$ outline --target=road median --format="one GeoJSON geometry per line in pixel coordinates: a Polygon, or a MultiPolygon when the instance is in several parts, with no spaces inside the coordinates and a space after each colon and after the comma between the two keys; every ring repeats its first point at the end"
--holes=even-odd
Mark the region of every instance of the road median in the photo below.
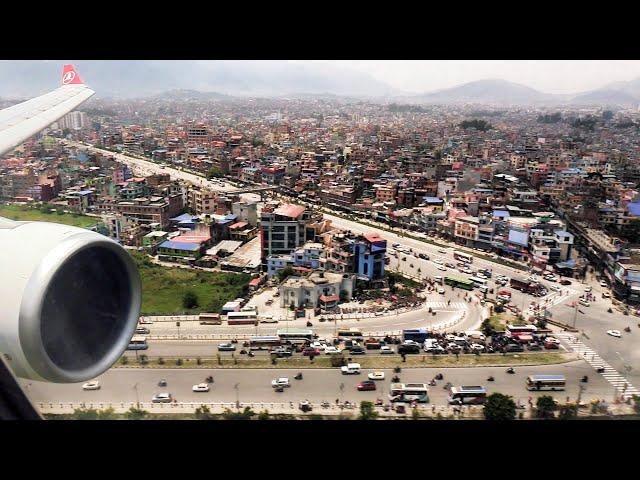
{"type": "MultiPolygon", "coordinates": [[[[419,368],[438,367],[445,368],[468,367],[528,366],[558,364],[573,361],[577,359],[576,355],[571,353],[546,353],[510,354],[460,355],[457,359],[455,355],[407,355],[405,363],[399,356],[387,356],[351,357],[353,362],[359,363],[363,369],[390,369],[395,367],[408,368],[419,368]]],[[[173,369],[177,368],[196,369],[232,369],[236,368],[269,369],[335,369],[340,368],[332,366],[331,358],[327,356],[317,357],[312,361],[308,357],[298,358],[277,359],[273,364],[270,358],[257,358],[237,357],[233,358],[225,356],[220,358],[210,357],[148,357],[144,364],[139,360],[135,360],[128,357],[126,363],[118,362],[113,368],[136,368],[173,369]]]]}

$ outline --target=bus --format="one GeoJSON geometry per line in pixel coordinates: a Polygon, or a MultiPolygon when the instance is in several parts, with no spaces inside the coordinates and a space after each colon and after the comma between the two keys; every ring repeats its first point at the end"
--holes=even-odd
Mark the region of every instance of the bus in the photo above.
{"type": "Polygon", "coordinates": [[[201,325],[220,325],[222,322],[220,314],[214,313],[200,313],[199,316],[199,320],[201,325]]]}
{"type": "Polygon", "coordinates": [[[148,345],[146,339],[146,337],[142,336],[133,336],[131,339],[127,348],[127,350],[144,350],[148,349],[148,345]]]}
{"type": "Polygon", "coordinates": [[[268,349],[272,347],[276,347],[282,345],[282,340],[277,336],[252,336],[249,340],[249,350],[261,350],[268,349]]]}
{"type": "Polygon", "coordinates": [[[422,403],[428,403],[429,401],[427,384],[421,383],[392,383],[390,386],[390,391],[389,398],[391,402],[407,402],[416,401],[422,403]]]}
{"type": "Polygon", "coordinates": [[[364,340],[364,337],[361,331],[357,328],[352,327],[348,330],[338,330],[338,338],[341,340],[364,340]]]}
{"type": "Polygon", "coordinates": [[[471,277],[470,276],[469,281],[473,283],[475,287],[486,287],[487,285],[487,281],[486,279],[482,279],[478,277],[471,277]]]}
{"type": "Polygon", "coordinates": [[[290,328],[277,330],[277,335],[283,342],[292,341],[313,341],[314,335],[312,330],[308,329],[300,329],[290,328]]]}
{"type": "Polygon", "coordinates": [[[256,325],[258,322],[257,311],[242,311],[238,312],[227,312],[227,325],[242,325],[247,324],[252,325],[256,325]]]}
{"type": "Polygon", "coordinates": [[[486,389],[481,386],[461,386],[459,387],[451,387],[449,390],[448,403],[454,405],[479,404],[483,404],[486,402],[487,394],[486,389]]]}
{"type": "Polygon", "coordinates": [[[469,264],[473,262],[473,258],[470,254],[464,253],[460,251],[454,251],[453,253],[454,259],[464,262],[469,264]]]}
{"type": "Polygon", "coordinates": [[[467,290],[472,290],[474,287],[474,283],[471,281],[460,277],[450,276],[446,276],[444,282],[448,285],[455,287],[461,288],[467,290]]]}
{"type": "Polygon", "coordinates": [[[522,336],[532,336],[537,333],[538,329],[535,325],[530,324],[526,325],[517,325],[519,326],[508,324],[506,328],[506,335],[509,337],[518,338],[522,336]]]}
{"type": "Polygon", "coordinates": [[[527,391],[540,391],[544,390],[561,391],[565,389],[566,381],[565,377],[562,375],[532,375],[527,377],[526,384],[527,391]]]}
{"type": "Polygon", "coordinates": [[[410,340],[423,344],[424,342],[430,335],[427,329],[422,328],[420,329],[407,329],[402,331],[403,341],[410,340]]]}

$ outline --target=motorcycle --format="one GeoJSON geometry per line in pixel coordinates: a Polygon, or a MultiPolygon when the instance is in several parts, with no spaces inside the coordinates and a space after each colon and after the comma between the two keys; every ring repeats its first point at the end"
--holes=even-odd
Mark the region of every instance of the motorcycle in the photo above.
{"type": "Polygon", "coordinates": [[[588,377],[586,374],[585,377],[584,375],[580,381],[583,383],[587,383],[588,381],[588,377]]]}
{"type": "Polygon", "coordinates": [[[436,375],[435,378],[437,380],[442,380],[443,378],[443,374],[440,373],[436,375]]]}
{"type": "Polygon", "coordinates": [[[298,380],[302,380],[303,378],[303,376],[301,372],[300,372],[296,375],[295,375],[294,379],[298,380]]]}
{"type": "Polygon", "coordinates": [[[506,373],[511,374],[515,374],[515,370],[511,367],[509,367],[506,371],[506,373]]]}
{"type": "Polygon", "coordinates": [[[248,354],[249,357],[253,357],[256,355],[251,351],[249,351],[248,354]]]}
{"type": "Polygon", "coordinates": [[[399,383],[400,381],[400,377],[396,375],[391,379],[392,383],[399,383]]]}
{"type": "Polygon", "coordinates": [[[487,381],[491,382],[495,380],[493,376],[491,376],[487,378],[487,381]]]}
{"type": "Polygon", "coordinates": [[[436,386],[437,384],[435,380],[433,378],[429,383],[430,386],[436,386]]]}
{"type": "Polygon", "coordinates": [[[211,376],[210,376],[206,378],[206,383],[214,383],[213,377],[211,376]]]}
{"type": "Polygon", "coordinates": [[[629,328],[628,326],[624,328],[624,331],[627,332],[631,332],[630,326],[629,328]]]}
{"type": "Polygon", "coordinates": [[[454,385],[450,382],[447,382],[447,383],[443,385],[443,389],[447,390],[448,389],[452,387],[454,385]]]}
{"type": "Polygon", "coordinates": [[[328,408],[330,407],[330,403],[326,401],[322,401],[324,402],[321,402],[321,407],[324,408],[328,408]]]}

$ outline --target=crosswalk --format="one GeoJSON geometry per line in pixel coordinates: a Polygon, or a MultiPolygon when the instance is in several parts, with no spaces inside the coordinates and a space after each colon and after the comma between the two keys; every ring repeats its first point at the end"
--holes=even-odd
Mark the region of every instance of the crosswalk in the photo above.
{"type": "Polygon", "coordinates": [[[623,395],[624,399],[628,399],[634,395],[640,395],[640,391],[629,382],[626,378],[613,368],[592,349],[577,339],[575,335],[570,333],[562,332],[554,335],[558,338],[565,341],[575,352],[595,369],[603,368],[604,372],[600,374],[623,395]]]}
{"type": "Polygon", "coordinates": [[[452,302],[449,304],[445,301],[440,301],[438,302],[434,301],[430,301],[425,303],[425,308],[431,308],[434,310],[453,310],[451,311],[459,310],[463,310],[468,308],[468,304],[464,302],[452,302]]]}

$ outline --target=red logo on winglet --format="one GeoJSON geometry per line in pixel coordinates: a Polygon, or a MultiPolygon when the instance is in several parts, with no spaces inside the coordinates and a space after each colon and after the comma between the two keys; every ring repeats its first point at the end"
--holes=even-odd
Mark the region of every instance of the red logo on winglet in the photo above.
{"type": "Polygon", "coordinates": [[[63,65],[62,83],[63,85],[76,84],[84,84],[80,77],[74,65],[70,64],[63,65]]]}

